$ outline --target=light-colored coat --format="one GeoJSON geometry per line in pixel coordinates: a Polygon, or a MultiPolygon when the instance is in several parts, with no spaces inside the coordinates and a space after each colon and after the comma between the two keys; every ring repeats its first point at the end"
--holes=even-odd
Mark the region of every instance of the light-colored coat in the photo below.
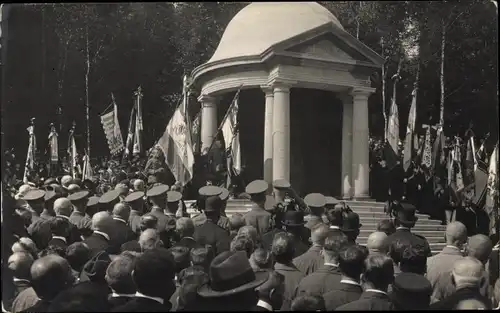
{"type": "Polygon", "coordinates": [[[430,281],[433,288],[433,293],[431,299],[431,303],[433,303],[442,300],[447,296],[452,285],[451,276],[453,265],[456,261],[463,258],[463,254],[458,248],[451,246],[446,246],[440,253],[427,259],[427,271],[426,278],[430,281]]]}

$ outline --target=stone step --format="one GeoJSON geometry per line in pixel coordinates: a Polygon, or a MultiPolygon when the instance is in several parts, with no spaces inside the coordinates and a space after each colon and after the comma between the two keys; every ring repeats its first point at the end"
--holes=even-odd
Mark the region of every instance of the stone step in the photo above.
{"type": "MultiPolygon", "coordinates": [[[[423,221],[419,220],[416,224],[414,228],[412,228],[412,231],[416,232],[423,231],[439,231],[443,232],[443,236],[446,228],[447,227],[439,224],[427,224],[428,221],[423,221]]],[[[375,230],[377,226],[377,222],[365,223],[362,222],[363,226],[362,225],[361,231],[366,230],[375,230]]]]}
{"type": "MultiPolygon", "coordinates": [[[[428,239],[429,244],[434,243],[438,244],[439,243],[443,243],[445,242],[444,238],[437,236],[439,237],[426,237],[427,241],[428,239]]],[[[357,239],[356,241],[360,244],[365,245],[367,241],[368,238],[365,236],[360,235],[357,239]]]]}
{"type": "MultiPolygon", "coordinates": [[[[418,230],[412,229],[412,232],[423,236],[427,238],[432,237],[437,237],[441,238],[444,242],[444,231],[436,231],[418,230]]],[[[368,237],[373,231],[370,229],[364,229],[364,227],[362,227],[362,229],[360,231],[360,236],[363,237],[368,237]]]]}

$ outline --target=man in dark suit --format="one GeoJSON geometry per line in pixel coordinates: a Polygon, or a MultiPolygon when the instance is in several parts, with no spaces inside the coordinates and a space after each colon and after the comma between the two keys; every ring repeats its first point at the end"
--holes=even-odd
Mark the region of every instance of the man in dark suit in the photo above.
{"type": "Polygon", "coordinates": [[[299,296],[306,293],[310,295],[322,296],[329,291],[338,288],[341,278],[341,273],[338,266],[340,252],[348,246],[348,237],[341,233],[337,233],[333,232],[328,235],[323,246],[323,250],[324,264],[315,272],[302,279],[297,287],[296,296],[299,296]]]}
{"type": "Polygon", "coordinates": [[[327,311],[332,311],[345,304],[358,300],[363,292],[360,281],[360,277],[363,271],[366,256],[360,247],[356,245],[353,245],[348,248],[340,252],[339,259],[339,268],[342,275],[341,279],[338,285],[323,295],[325,306],[327,311]]]}
{"type": "Polygon", "coordinates": [[[262,180],[256,180],[247,185],[246,191],[251,197],[251,201],[255,204],[250,211],[243,215],[246,225],[250,225],[256,228],[259,234],[263,234],[267,232],[270,228],[271,224],[271,214],[265,210],[266,194],[269,187],[268,183],[262,180]]]}
{"type": "Polygon", "coordinates": [[[431,305],[431,309],[436,310],[454,310],[462,300],[477,300],[483,304],[482,308],[487,310],[491,309],[491,300],[481,295],[480,288],[485,282],[484,267],[480,261],[472,257],[466,257],[455,262],[453,266],[452,277],[452,281],[456,288],[456,291],[446,298],[431,305]]]}
{"type": "Polygon", "coordinates": [[[47,246],[56,246],[61,248],[65,251],[68,245],[67,242],[67,238],[69,237],[70,227],[71,223],[66,219],[60,216],[57,216],[49,221],[52,237],[47,246]]]}
{"type": "Polygon", "coordinates": [[[180,239],[176,246],[182,246],[186,247],[191,250],[192,249],[202,247],[202,245],[198,244],[193,237],[194,236],[195,228],[193,222],[190,218],[183,217],[176,220],[176,231],[180,239]]]}
{"type": "MultiPolygon", "coordinates": [[[[196,228],[194,234],[194,238],[199,245],[211,245],[216,255],[220,254],[221,252],[229,250],[230,246],[229,232],[217,225],[217,222],[220,216],[220,208],[223,203],[219,196],[220,192],[215,189],[207,191],[212,195],[207,198],[205,202],[204,212],[207,218],[206,222],[202,225],[196,228]]],[[[206,186],[216,188],[221,189],[214,186],[206,186]]]]}
{"type": "MultiPolygon", "coordinates": [[[[154,216],[149,213],[144,215],[143,214],[140,218],[139,231],[139,236],[146,230],[151,229],[156,230],[157,228],[158,219],[154,216]]],[[[141,248],[138,240],[135,239],[122,244],[121,249],[120,247],[121,252],[128,251],[130,251],[141,252],[141,248]]]]}
{"type": "Polygon", "coordinates": [[[120,248],[123,244],[136,238],[136,235],[132,231],[128,224],[130,213],[130,207],[125,203],[116,203],[113,209],[113,219],[111,223],[111,227],[112,231],[110,245],[110,253],[115,254],[119,254],[120,248]]]}
{"type": "Polygon", "coordinates": [[[342,227],[342,231],[347,237],[350,243],[355,244],[356,244],[356,240],[359,235],[362,224],[360,223],[360,219],[358,214],[352,211],[348,212],[344,212],[343,222],[342,227]]]}
{"type": "MultiPolygon", "coordinates": [[[[227,189],[218,187],[221,191],[219,196],[223,202],[221,209],[221,213],[219,218],[217,222],[217,225],[230,232],[230,223],[229,218],[225,216],[225,206],[226,206],[229,193],[227,189]]],[[[206,219],[206,215],[202,212],[192,218],[195,227],[200,226],[205,223],[206,219]]],[[[208,193],[210,193],[209,189],[215,187],[210,186],[207,186],[200,188],[199,193],[201,195],[208,193]]],[[[201,196],[203,198],[206,196],[201,196]]],[[[206,199],[201,199],[203,201],[206,199]]]]}
{"type": "Polygon", "coordinates": [[[374,255],[372,256],[368,256],[365,262],[365,269],[362,277],[365,287],[365,289],[358,300],[348,303],[337,308],[338,311],[346,310],[353,311],[369,310],[386,311],[393,310],[394,306],[387,293],[388,286],[394,281],[394,266],[392,260],[388,257],[381,255],[374,255]]]}
{"type": "Polygon", "coordinates": [[[392,291],[390,295],[395,307],[395,309],[403,311],[412,310],[428,310],[430,303],[432,291],[431,283],[423,275],[412,273],[401,273],[395,277],[394,283],[392,285],[392,291]]]}
{"type": "Polygon", "coordinates": [[[45,191],[37,189],[32,189],[25,194],[23,198],[28,204],[31,210],[31,223],[27,229],[28,233],[33,241],[34,241],[38,249],[42,250],[47,247],[51,237],[50,230],[50,226],[47,220],[40,217],[40,215],[44,209],[44,201],[45,191]]]}
{"type": "Polygon", "coordinates": [[[174,278],[175,274],[175,267],[172,255],[165,248],[158,248],[146,251],[135,260],[134,269],[132,273],[132,277],[137,289],[137,291],[134,298],[125,304],[113,309],[112,312],[168,312],[172,306],[168,300],[175,290],[174,278]]]}
{"type": "Polygon", "coordinates": [[[135,285],[132,278],[132,274],[137,256],[129,252],[125,252],[114,259],[107,268],[105,278],[108,285],[111,288],[112,292],[108,299],[111,310],[127,303],[135,296],[136,290],[135,285]]]}
{"type": "Polygon", "coordinates": [[[91,235],[92,231],[92,221],[88,215],[86,214],[87,204],[89,192],[84,190],[69,195],[68,198],[74,206],[74,210],[69,218],[70,222],[76,226],[79,231],[81,236],[85,238],[91,235]]]}
{"type": "Polygon", "coordinates": [[[175,229],[175,216],[169,216],[165,215],[165,212],[167,200],[167,194],[169,187],[163,184],[160,184],[155,186],[148,190],[147,196],[152,203],[152,205],[150,213],[158,218],[158,230],[160,234],[162,240],[167,248],[170,247],[171,241],[171,234],[175,229]]]}
{"type": "Polygon", "coordinates": [[[322,253],[321,254],[324,244],[325,240],[329,233],[329,227],[322,223],[314,226],[311,230],[311,237],[312,245],[307,252],[297,257],[293,260],[293,264],[305,275],[308,275],[314,272],[324,264],[324,259],[322,253]]]}
{"type": "Polygon", "coordinates": [[[128,221],[128,223],[132,231],[138,236],[140,233],[139,224],[140,226],[141,217],[144,212],[144,199],[145,193],[142,191],[136,191],[131,193],[123,200],[130,205],[131,209],[128,221]]]}
{"type": "Polygon", "coordinates": [[[277,311],[281,308],[283,300],[284,284],[284,276],[274,271],[269,271],[269,277],[266,282],[257,288],[258,297],[259,299],[257,303],[256,308],[252,311],[259,311],[263,312],[268,311],[277,311]]]}
{"type": "Polygon", "coordinates": [[[66,220],[69,224],[68,223],[69,230],[67,238],[66,236],[67,244],[69,245],[75,242],[78,242],[82,240],[78,228],[69,220],[73,210],[73,206],[70,200],[66,198],[60,198],[54,201],[54,210],[57,218],[62,218],[66,220]]]}
{"type": "Polygon", "coordinates": [[[93,233],[89,237],[84,240],[84,242],[88,247],[90,251],[91,257],[95,256],[98,252],[107,251],[110,245],[110,236],[112,229],[112,225],[113,221],[111,215],[107,211],[103,211],[98,213],[93,216],[92,221],[92,225],[93,233]]]}

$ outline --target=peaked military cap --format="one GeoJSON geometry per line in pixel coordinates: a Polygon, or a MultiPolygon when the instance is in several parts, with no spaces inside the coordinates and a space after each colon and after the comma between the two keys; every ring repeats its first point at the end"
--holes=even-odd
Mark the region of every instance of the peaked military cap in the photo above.
{"type": "Polygon", "coordinates": [[[172,203],[180,201],[182,198],[182,194],[180,192],[176,191],[168,191],[167,194],[167,201],[168,203],[172,203]]]}
{"type": "Polygon", "coordinates": [[[99,199],[101,199],[97,196],[91,196],[88,200],[87,207],[91,207],[97,205],[99,203],[99,199]]]}
{"type": "Polygon", "coordinates": [[[53,190],[47,190],[45,193],[44,199],[45,201],[49,201],[53,199],[56,195],[56,192],[53,190]]]}
{"type": "Polygon", "coordinates": [[[206,197],[217,196],[221,195],[223,191],[220,187],[214,186],[204,186],[199,189],[199,194],[206,197]]]}
{"type": "Polygon", "coordinates": [[[160,184],[153,187],[147,191],[147,195],[148,197],[152,197],[159,196],[165,194],[169,190],[169,186],[164,184],[160,184]]]}
{"type": "Polygon", "coordinates": [[[229,190],[228,190],[225,188],[220,188],[222,189],[222,193],[219,196],[223,201],[227,200],[229,196],[229,190]]]}
{"type": "Polygon", "coordinates": [[[339,203],[341,201],[331,196],[325,196],[327,206],[328,205],[335,205],[339,203]]]}
{"type": "Polygon", "coordinates": [[[325,206],[327,202],[325,196],[320,193],[311,193],[307,195],[306,196],[304,199],[305,204],[310,207],[317,208],[321,208],[325,206]]]}
{"type": "Polygon", "coordinates": [[[291,185],[287,180],[283,179],[273,180],[273,187],[277,189],[287,189],[291,187],[291,185]]]}
{"type": "Polygon", "coordinates": [[[129,194],[129,195],[125,197],[124,201],[128,203],[131,203],[138,200],[143,199],[145,193],[141,191],[136,191],[129,194]]]}
{"type": "Polygon", "coordinates": [[[30,190],[23,196],[23,200],[28,201],[34,201],[38,200],[43,199],[46,193],[45,191],[38,189],[32,189],[34,190],[30,190]]]}
{"type": "Polygon", "coordinates": [[[98,203],[105,204],[111,203],[119,198],[120,192],[119,194],[119,190],[113,189],[115,190],[111,190],[103,194],[100,198],[98,203]]]}
{"type": "Polygon", "coordinates": [[[432,293],[432,286],[428,279],[421,275],[413,273],[401,273],[396,275],[395,279],[393,283],[393,291],[396,293],[403,293],[417,295],[421,294],[430,296],[432,293]]]}
{"type": "Polygon", "coordinates": [[[53,184],[53,183],[57,183],[57,180],[54,178],[49,178],[44,181],[44,186],[47,186],[53,184]]]}
{"type": "Polygon", "coordinates": [[[267,191],[269,187],[268,183],[266,181],[262,180],[254,180],[246,186],[245,192],[251,195],[254,195],[263,193],[267,191]]]}
{"type": "Polygon", "coordinates": [[[85,198],[89,195],[89,192],[85,190],[81,191],[79,191],[69,195],[67,198],[71,201],[79,201],[85,198]]]}

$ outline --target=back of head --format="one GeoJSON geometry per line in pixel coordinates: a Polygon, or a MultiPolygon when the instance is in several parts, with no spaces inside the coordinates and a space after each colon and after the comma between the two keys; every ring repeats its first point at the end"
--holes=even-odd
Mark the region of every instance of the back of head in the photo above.
{"type": "Polygon", "coordinates": [[[465,226],[465,225],[460,222],[455,221],[448,224],[445,235],[446,237],[446,241],[448,245],[452,245],[457,247],[460,248],[466,243],[468,238],[467,235],[467,230],[465,226]]]}
{"type": "Polygon", "coordinates": [[[234,252],[239,251],[244,251],[247,255],[249,259],[254,250],[254,243],[252,239],[249,236],[245,235],[237,235],[232,241],[230,245],[230,251],[234,252]]]}
{"type": "Polygon", "coordinates": [[[274,236],[271,251],[275,259],[278,263],[286,264],[292,261],[295,252],[295,248],[293,240],[292,235],[287,233],[279,233],[274,236]]]}
{"type": "Polygon", "coordinates": [[[26,252],[16,252],[9,257],[8,262],[8,268],[12,271],[14,278],[29,280],[31,280],[31,276],[30,271],[32,265],[34,261],[34,259],[32,255],[26,252]]]}
{"type": "Polygon", "coordinates": [[[200,266],[204,268],[204,269],[208,269],[209,266],[214,256],[212,252],[213,250],[210,248],[206,247],[203,247],[199,248],[195,248],[191,250],[190,254],[191,264],[194,266],[200,266]]]}
{"type": "Polygon", "coordinates": [[[202,309],[203,305],[200,305],[201,300],[197,292],[198,288],[209,281],[208,275],[199,267],[192,267],[182,270],[178,278],[180,284],[179,291],[178,304],[177,311],[186,311],[202,309]]]}
{"type": "Polygon", "coordinates": [[[151,214],[146,214],[142,216],[141,217],[139,227],[140,231],[142,232],[148,229],[157,229],[158,222],[158,218],[155,216],[151,214]]]}
{"type": "Polygon", "coordinates": [[[417,245],[407,245],[402,251],[399,265],[402,272],[408,272],[423,275],[425,275],[427,268],[427,257],[423,246],[417,245]]]}
{"type": "Polygon", "coordinates": [[[18,252],[25,252],[30,254],[35,258],[33,259],[37,259],[38,249],[36,245],[33,240],[27,237],[21,237],[12,247],[12,249],[11,249],[13,253],[18,252]]]}
{"type": "Polygon", "coordinates": [[[293,301],[291,307],[291,311],[325,311],[325,305],[323,297],[315,295],[303,295],[296,297],[293,301]]]}
{"type": "Polygon", "coordinates": [[[189,248],[182,246],[176,246],[169,249],[167,250],[172,254],[175,265],[175,273],[178,274],[184,269],[189,267],[190,265],[190,252],[189,248]]]}
{"type": "Polygon", "coordinates": [[[341,251],[349,245],[349,241],[347,236],[343,233],[339,232],[329,232],[325,240],[323,248],[323,252],[325,260],[325,262],[332,262],[336,263],[338,261],[338,257],[341,251]]]}
{"type": "Polygon", "coordinates": [[[386,233],[382,231],[376,231],[369,235],[366,246],[370,252],[376,252],[385,253],[387,252],[386,239],[388,237],[386,233]]]}
{"type": "Polygon", "coordinates": [[[394,224],[393,221],[392,221],[388,219],[384,219],[386,220],[381,220],[377,225],[377,231],[383,232],[387,235],[389,236],[390,234],[394,233],[396,229],[394,224]]]}
{"type": "Polygon", "coordinates": [[[92,218],[92,229],[106,233],[110,232],[111,225],[112,221],[112,218],[110,214],[106,211],[102,211],[95,214],[92,218]]]}
{"type": "Polygon", "coordinates": [[[54,254],[55,255],[62,256],[60,257],[66,258],[66,249],[63,247],[56,245],[49,245],[44,249],[39,252],[39,257],[42,257],[54,254]]]}
{"type": "Polygon", "coordinates": [[[56,199],[53,205],[53,208],[56,215],[62,215],[68,217],[70,216],[73,210],[73,206],[70,200],[66,198],[60,198],[56,199]]]}
{"type": "Polygon", "coordinates": [[[468,256],[458,260],[454,263],[452,272],[453,280],[457,288],[458,289],[462,287],[470,287],[479,288],[482,284],[484,279],[484,266],[480,261],[473,257],[468,256]]]}
{"type": "Polygon", "coordinates": [[[70,286],[74,281],[69,264],[64,258],[56,255],[49,255],[36,260],[33,264],[31,268],[32,286],[39,298],[47,300],[51,300],[60,292],[70,286]]]}
{"type": "Polygon", "coordinates": [[[273,265],[273,260],[272,255],[268,250],[261,248],[257,248],[252,254],[249,260],[251,266],[254,271],[264,270],[267,269],[271,269],[273,265]]]}
{"type": "Polygon", "coordinates": [[[136,291],[134,283],[132,277],[132,272],[135,265],[136,257],[130,254],[121,254],[114,259],[109,265],[106,271],[105,279],[108,285],[112,290],[113,292],[121,294],[134,294],[136,291]]]}
{"type": "Polygon", "coordinates": [[[365,270],[362,276],[363,281],[370,284],[378,289],[384,290],[393,282],[394,278],[394,268],[393,261],[389,257],[382,255],[371,255],[366,258],[364,266],[365,270]]]}
{"type": "Polygon", "coordinates": [[[184,217],[180,217],[176,222],[176,230],[178,234],[182,237],[192,237],[194,233],[195,227],[193,222],[190,218],[184,217]]]}
{"type": "Polygon", "coordinates": [[[241,227],[238,231],[238,235],[241,235],[246,236],[252,240],[255,246],[259,240],[259,237],[257,229],[253,226],[249,225],[248,225],[241,227]]]}
{"type": "Polygon", "coordinates": [[[70,222],[66,219],[60,216],[56,216],[55,218],[51,219],[49,223],[50,225],[50,229],[52,234],[56,236],[66,237],[69,235],[70,229],[70,222]]]}
{"type": "Polygon", "coordinates": [[[170,252],[163,248],[158,248],[144,251],[136,260],[132,276],[136,286],[137,290],[145,295],[155,297],[160,297],[164,299],[168,299],[174,291],[175,286],[173,281],[175,274],[175,265],[173,257],[170,252]]]}
{"type": "Polygon", "coordinates": [[[364,269],[364,262],[367,256],[364,251],[360,246],[355,245],[351,245],[345,249],[340,252],[338,260],[339,262],[339,267],[343,275],[355,280],[359,280],[362,273],[364,269]]]}
{"type": "Polygon", "coordinates": [[[471,237],[468,242],[467,248],[467,252],[468,256],[474,257],[480,261],[485,265],[488,261],[492,251],[493,245],[491,241],[487,236],[480,234],[471,237]]]}
{"type": "Polygon", "coordinates": [[[234,213],[236,214],[232,214],[229,219],[230,229],[233,231],[238,231],[241,227],[245,226],[245,220],[243,219],[243,215],[239,213],[234,213]]]}
{"type": "Polygon", "coordinates": [[[476,299],[465,299],[467,300],[462,300],[458,303],[454,309],[457,310],[484,310],[488,309],[486,305],[482,302],[476,299]]]}
{"type": "Polygon", "coordinates": [[[392,286],[392,300],[398,310],[428,310],[430,303],[433,290],[432,286],[429,280],[422,275],[411,273],[401,273],[396,276],[392,286]]]}
{"type": "Polygon", "coordinates": [[[342,226],[343,214],[342,208],[341,208],[337,206],[336,207],[328,209],[326,213],[327,218],[330,224],[330,225],[335,226],[341,227],[342,226]]]}
{"type": "Polygon", "coordinates": [[[114,205],[112,213],[114,217],[117,217],[122,219],[126,221],[128,221],[130,214],[131,209],[129,205],[125,203],[121,203],[121,202],[114,205]]]}
{"type": "MultiPolygon", "coordinates": [[[[391,258],[394,262],[394,263],[399,264],[401,261],[403,252],[409,245],[409,243],[405,241],[399,240],[392,240],[388,245],[388,253],[391,258]]],[[[385,242],[387,243],[387,239],[385,242]]]]}
{"type": "Polygon", "coordinates": [[[197,282],[197,284],[203,284],[209,281],[209,279],[208,275],[202,267],[198,266],[190,266],[180,271],[177,278],[179,283],[181,285],[186,282],[197,282]]]}
{"type": "Polygon", "coordinates": [[[142,251],[145,251],[160,247],[162,246],[162,244],[158,231],[157,231],[153,229],[148,229],[144,231],[143,231],[140,236],[138,241],[142,251]]]}
{"type": "Polygon", "coordinates": [[[316,225],[311,229],[311,239],[312,243],[318,246],[323,246],[326,238],[327,238],[329,231],[329,227],[322,223],[320,223],[316,225]]]}
{"type": "Polygon", "coordinates": [[[88,247],[85,243],[77,242],[70,245],[66,248],[66,257],[72,269],[78,272],[80,272],[85,264],[90,260],[91,256],[90,251],[88,247]]]}
{"type": "Polygon", "coordinates": [[[144,191],[145,189],[145,185],[144,181],[140,179],[135,179],[133,185],[133,189],[136,191],[144,191]]]}

